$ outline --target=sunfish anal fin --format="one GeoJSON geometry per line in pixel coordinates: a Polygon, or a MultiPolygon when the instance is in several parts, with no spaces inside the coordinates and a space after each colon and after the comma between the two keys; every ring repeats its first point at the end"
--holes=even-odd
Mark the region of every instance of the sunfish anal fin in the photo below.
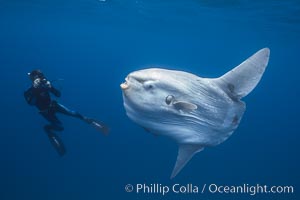
{"type": "Polygon", "coordinates": [[[195,106],[195,104],[183,101],[175,101],[173,104],[176,109],[188,112],[195,110],[198,108],[196,104],[195,106]]]}
{"type": "Polygon", "coordinates": [[[203,146],[196,144],[180,144],[179,146],[177,160],[172,173],[171,178],[171,179],[175,177],[183,168],[194,155],[199,152],[203,150],[204,148],[203,146]]]}

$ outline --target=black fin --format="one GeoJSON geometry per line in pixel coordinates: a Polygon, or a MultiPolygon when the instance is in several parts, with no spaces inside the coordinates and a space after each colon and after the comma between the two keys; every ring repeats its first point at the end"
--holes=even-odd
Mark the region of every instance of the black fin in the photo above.
{"type": "Polygon", "coordinates": [[[63,156],[66,152],[66,150],[62,141],[55,133],[49,132],[47,134],[50,142],[52,145],[56,150],[60,156],[63,156]]]}
{"type": "Polygon", "coordinates": [[[106,136],[109,132],[109,130],[108,126],[107,126],[102,122],[98,121],[94,119],[88,118],[83,119],[86,120],[84,121],[91,125],[97,130],[105,134],[106,136]]]}

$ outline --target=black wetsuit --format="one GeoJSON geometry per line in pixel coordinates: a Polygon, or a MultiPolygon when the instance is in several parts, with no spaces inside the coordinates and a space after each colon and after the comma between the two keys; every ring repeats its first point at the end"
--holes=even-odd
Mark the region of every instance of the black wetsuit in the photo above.
{"type": "Polygon", "coordinates": [[[28,89],[28,90],[24,92],[24,96],[28,104],[38,107],[39,112],[44,118],[50,122],[50,124],[44,126],[44,129],[47,134],[50,141],[60,155],[64,155],[66,151],[62,142],[58,136],[53,131],[63,131],[64,129],[61,121],[57,118],[56,113],[60,113],[80,119],[87,123],[91,125],[98,130],[106,134],[109,132],[109,128],[106,125],[99,121],[91,118],[86,117],[75,111],[71,110],[60,104],[56,101],[51,99],[50,92],[57,97],[60,97],[61,95],[60,91],[55,88],[44,78],[40,78],[38,84],[33,83],[33,86],[28,89]]]}
{"type": "Polygon", "coordinates": [[[56,115],[57,112],[60,113],[71,116],[76,117],[82,120],[86,119],[82,116],[82,115],[75,111],[73,111],[60,104],[56,101],[55,100],[51,100],[50,93],[50,92],[56,96],[56,97],[60,97],[61,95],[60,91],[56,89],[53,87],[48,88],[46,87],[37,87],[39,88],[30,87],[24,94],[24,96],[28,104],[36,106],[39,110],[40,114],[52,124],[45,126],[45,130],[50,130],[52,129],[60,131],[63,130],[62,124],[59,120],[56,115]]]}
{"type": "Polygon", "coordinates": [[[48,136],[51,142],[56,149],[60,155],[65,155],[65,150],[64,146],[60,138],[52,131],[63,131],[64,129],[61,121],[57,118],[56,113],[60,113],[78,118],[87,122],[88,118],[83,116],[79,113],[71,110],[60,104],[56,101],[51,99],[50,92],[57,97],[60,97],[61,95],[60,91],[55,88],[51,86],[51,87],[42,84],[36,88],[32,86],[28,90],[24,92],[24,96],[28,104],[32,105],[37,107],[41,115],[51,123],[43,127],[48,136]]]}

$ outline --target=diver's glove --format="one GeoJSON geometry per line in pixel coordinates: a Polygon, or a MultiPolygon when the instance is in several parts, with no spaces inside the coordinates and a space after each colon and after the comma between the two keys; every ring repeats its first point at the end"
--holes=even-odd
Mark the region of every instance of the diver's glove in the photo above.
{"type": "Polygon", "coordinates": [[[33,85],[34,88],[44,87],[45,88],[51,88],[52,86],[50,82],[51,81],[46,80],[48,79],[42,79],[38,78],[34,80],[33,85]]]}
{"type": "Polygon", "coordinates": [[[52,87],[51,83],[49,82],[51,81],[49,81],[45,79],[44,78],[45,84],[44,82],[45,86],[45,87],[50,88],[52,87]]]}
{"type": "Polygon", "coordinates": [[[39,87],[41,83],[41,79],[39,78],[35,79],[33,82],[33,86],[34,88],[38,88],[39,87]]]}

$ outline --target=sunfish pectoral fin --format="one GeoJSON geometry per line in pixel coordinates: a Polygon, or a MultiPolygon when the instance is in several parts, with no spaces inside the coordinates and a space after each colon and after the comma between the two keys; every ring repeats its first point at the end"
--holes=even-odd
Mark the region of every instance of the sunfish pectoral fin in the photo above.
{"type": "Polygon", "coordinates": [[[269,48],[263,48],[250,57],[239,65],[219,78],[216,79],[222,87],[231,93],[235,97],[239,99],[249,94],[256,86],[260,80],[264,72],[269,60],[270,52],[269,48]]]}
{"type": "Polygon", "coordinates": [[[176,109],[188,112],[192,111],[197,109],[197,105],[194,104],[189,102],[183,101],[175,101],[173,104],[176,109]]]}
{"type": "Polygon", "coordinates": [[[171,179],[175,177],[183,168],[193,156],[194,155],[199,152],[203,150],[204,149],[203,146],[196,144],[180,144],[179,146],[177,160],[172,173],[171,178],[171,179]]]}

